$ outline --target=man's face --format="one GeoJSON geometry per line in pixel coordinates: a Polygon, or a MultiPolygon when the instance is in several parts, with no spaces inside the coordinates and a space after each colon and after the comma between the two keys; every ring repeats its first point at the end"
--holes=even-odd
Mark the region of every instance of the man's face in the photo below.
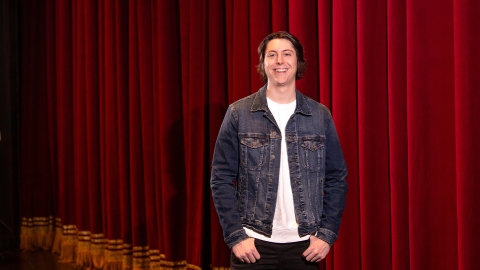
{"type": "Polygon", "coordinates": [[[265,72],[267,76],[269,85],[283,86],[295,83],[297,67],[297,58],[295,50],[292,43],[286,39],[272,39],[267,45],[265,51],[264,66],[265,72]]]}

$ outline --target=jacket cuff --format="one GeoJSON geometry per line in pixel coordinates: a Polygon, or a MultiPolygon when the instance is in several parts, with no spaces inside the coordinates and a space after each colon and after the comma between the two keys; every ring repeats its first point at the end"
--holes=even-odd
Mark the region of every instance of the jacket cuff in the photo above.
{"type": "Polygon", "coordinates": [[[225,241],[229,248],[231,248],[240,242],[249,238],[244,229],[242,228],[243,229],[234,232],[225,238],[225,241]]]}
{"type": "Polygon", "coordinates": [[[315,234],[316,237],[326,242],[327,242],[331,247],[336,240],[337,240],[338,236],[333,232],[329,230],[324,228],[320,228],[315,234]]]}

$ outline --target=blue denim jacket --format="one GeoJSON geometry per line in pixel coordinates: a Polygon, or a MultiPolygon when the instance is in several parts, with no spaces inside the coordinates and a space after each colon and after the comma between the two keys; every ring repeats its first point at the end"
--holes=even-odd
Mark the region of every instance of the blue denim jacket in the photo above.
{"type": "MultiPolygon", "coordinates": [[[[230,248],[241,241],[248,238],[243,226],[270,237],[272,233],[272,225],[276,203],[279,178],[281,139],[281,133],[267,105],[266,85],[257,92],[230,105],[226,113],[217,138],[212,164],[211,186],[214,203],[222,227],[225,240],[230,248]]],[[[347,185],[346,181],[347,169],[334,124],[330,112],[326,107],[296,91],[296,109],[286,126],[285,132],[295,213],[299,236],[314,235],[332,245],[337,236],[346,199],[347,185]]]]}

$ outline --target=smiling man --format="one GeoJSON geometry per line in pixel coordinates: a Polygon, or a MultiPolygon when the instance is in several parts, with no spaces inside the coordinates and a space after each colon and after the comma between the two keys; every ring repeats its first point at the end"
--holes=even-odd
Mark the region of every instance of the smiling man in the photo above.
{"type": "Polygon", "coordinates": [[[259,44],[258,51],[260,58],[257,70],[266,84],[255,93],[231,104],[226,113],[217,138],[212,164],[211,186],[213,199],[227,245],[232,248],[231,269],[317,269],[318,262],[325,258],[337,237],[345,202],[347,187],[346,179],[347,169],[330,111],[323,105],[301,94],[294,85],[304,74],[306,67],[303,47],[297,38],[289,33],[283,31],[270,34],[259,44]]]}

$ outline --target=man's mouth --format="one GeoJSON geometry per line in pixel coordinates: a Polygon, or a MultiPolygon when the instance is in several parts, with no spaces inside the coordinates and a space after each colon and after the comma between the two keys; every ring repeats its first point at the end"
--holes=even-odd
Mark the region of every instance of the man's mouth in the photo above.
{"type": "Polygon", "coordinates": [[[284,73],[289,69],[283,68],[281,69],[275,69],[275,72],[280,73],[284,73]]]}

